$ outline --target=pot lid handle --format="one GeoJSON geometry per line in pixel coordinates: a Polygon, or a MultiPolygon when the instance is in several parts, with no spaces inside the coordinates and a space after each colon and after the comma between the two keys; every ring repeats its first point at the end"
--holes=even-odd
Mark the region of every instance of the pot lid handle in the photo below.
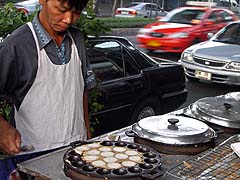
{"type": "Polygon", "coordinates": [[[229,111],[232,107],[233,109],[233,105],[232,105],[228,103],[224,103],[223,105],[226,111],[229,111]]]}
{"type": "Polygon", "coordinates": [[[178,130],[178,126],[176,125],[179,121],[179,119],[174,118],[170,118],[169,120],[168,118],[168,123],[169,121],[170,125],[168,125],[168,129],[173,130],[178,130]]]}

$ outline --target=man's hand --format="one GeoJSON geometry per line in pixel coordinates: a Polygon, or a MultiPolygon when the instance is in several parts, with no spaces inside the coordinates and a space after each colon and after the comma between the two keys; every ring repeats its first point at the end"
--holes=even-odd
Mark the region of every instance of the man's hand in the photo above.
{"type": "Polygon", "coordinates": [[[1,117],[0,118],[0,150],[1,150],[8,154],[13,155],[14,155],[20,152],[21,137],[20,133],[14,128],[8,124],[8,122],[1,117]]]}

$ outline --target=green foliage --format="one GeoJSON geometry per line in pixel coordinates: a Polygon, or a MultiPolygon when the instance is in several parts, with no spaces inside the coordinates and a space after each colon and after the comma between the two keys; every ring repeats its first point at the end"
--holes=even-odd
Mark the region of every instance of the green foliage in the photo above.
{"type": "Polygon", "coordinates": [[[3,100],[5,101],[0,101],[0,115],[6,119],[9,120],[10,118],[11,109],[10,102],[9,100],[3,100]]]}
{"type": "Polygon", "coordinates": [[[93,114],[97,112],[103,108],[104,106],[99,103],[98,102],[98,98],[103,95],[102,94],[97,87],[92,89],[91,89],[88,94],[89,98],[88,100],[89,106],[90,122],[90,129],[93,134],[94,132],[94,127],[98,125],[99,124],[99,120],[95,117],[91,116],[91,114],[93,114]]]}
{"type": "Polygon", "coordinates": [[[32,16],[29,16],[25,14],[22,12],[18,12],[18,11],[13,5],[13,3],[8,3],[1,9],[0,10],[0,37],[4,38],[10,33],[17,28],[23,24],[31,20],[32,16]]]}
{"type": "Polygon", "coordinates": [[[143,18],[98,18],[101,23],[104,24],[109,27],[114,28],[132,28],[143,27],[143,26],[156,21],[155,19],[143,18]]]}
{"type": "Polygon", "coordinates": [[[96,36],[103,35],[108,31],[112,30],[98,19],[96,19],[94,14],[91,12],[87,12],[87,14],[82,14],[78,21],[75,24],[83,33],[85,36],[90,35],[96,36]]]}

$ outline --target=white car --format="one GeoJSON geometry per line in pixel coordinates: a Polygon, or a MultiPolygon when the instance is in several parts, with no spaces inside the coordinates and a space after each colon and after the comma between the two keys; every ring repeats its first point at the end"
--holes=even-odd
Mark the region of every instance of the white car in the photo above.
{"type": "Polygon", "coordinates": [[[20,11],[22,11],[26,14],[33,14],[36,10],[40,8],[39,0],[27,0],[19,2],[18,2],[13,5],[20,11]]]}
{"type": "Polygon", "coordinates": [[[124,17],[131,18],[136,17],[151,18],[155,18],[159,17],[164,16],[168,13],[165,11],[156,4],[152,3],[136,2],[132,2],[130,5],[123,8],[117,8],[117,9],[114,16],[117,17],[124,17]]]}
{"type": "Polygon", "coordinates": [[[202,79],[207,81],[226,84],[233,85],[240,85],[240,30],[239,32],[240,26],[240,21],[236,21],[229,24],[216,33],[210,40],[188,47],[190,48],[185,49],[181,56],[180,61],[185,70],[185,74],[188,80],[192,81],[196,81],[202,79]]]}

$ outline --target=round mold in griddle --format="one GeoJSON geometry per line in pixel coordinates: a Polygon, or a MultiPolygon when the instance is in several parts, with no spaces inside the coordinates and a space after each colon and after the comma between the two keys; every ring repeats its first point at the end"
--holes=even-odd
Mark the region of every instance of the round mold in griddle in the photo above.
{"type": "Polygon", "coordinates": [[[86,172],[92,172],[97,168],[91,165],[87,165],[83,167],[82,170],[86,172]]]}
{"type": "Polygon", "coordinates": [[[153,164],[158,163],[158,160],[154,158],[147,158],[143,160],[145,161],[143,162],[145,162],[149,164],[153,164]]]}
{"type": "Polygon", "coordinates": [[[101,145],[106,146],[113,146],[113,142],[109,141],[104,141],[100,143],[101,145]]]}
{"type": "Polygon", "coordinates": [[[156,154],[151,152],[146,152],[148,153],[144,153],[143,156],[149,158],[155,158],[156,156],[156,154]]]}
{"type": "Polygon", "coordinates": [[[140,148],[140,146],[136,144],[130,144],[126,146],[131,149],[136,149],[140,148]]]}
{"type": "Polygon", "coordinates": [[[153,165],[148,163],[143,163],[145,164],[140,164],[139,167],[143,169],[152,169],[154,166],[153,165]]]}
{"type": "Polygon", "coordinates": [[[142,168],[134,166],[129,168],[128,167],[128,171],[132,173],[138,173],[142,172],[142,168]]]}
{"type": "Polygon", "coordinates": [[[77,167],[75,168],[80,168],[84,166],[86,164],[82,161],[71,161],[72,166],[77,167]]]}
{"type": "Polygon", "coordinates": [[[137,151],[142,153],[146,153],[150,151],[149,148],[140,148],[138,149],[137,150],[137,151]]]}
{"type": "Polygon", "coordinates": [[[99,168],[101,169],[97,169],[96,172],[99,174],[104,175],[112,173],[111,172],[111,170],[103,168],[99,168]]]}
{"type": "Polygon", "coordinates": [[[70,156],[67,158],[70,162],[73,161],[81,161],[81,157],[78,155],[73,155],[75,156],[70,156]]]}
{"type": "Polygon", "coordinates": [[[128,173],[128,171],[126,169],[122,168],[118,169],[114,169],[113,172],[114,174],[119,175],[124,175],[128,173]]]}
{"type": "Polygon", "coordinates": [[[117,142],[116,141],[115,146],[123,147],[126,146],[127,143],[125,142],[119,141],[121,142],[117,142]]]}

